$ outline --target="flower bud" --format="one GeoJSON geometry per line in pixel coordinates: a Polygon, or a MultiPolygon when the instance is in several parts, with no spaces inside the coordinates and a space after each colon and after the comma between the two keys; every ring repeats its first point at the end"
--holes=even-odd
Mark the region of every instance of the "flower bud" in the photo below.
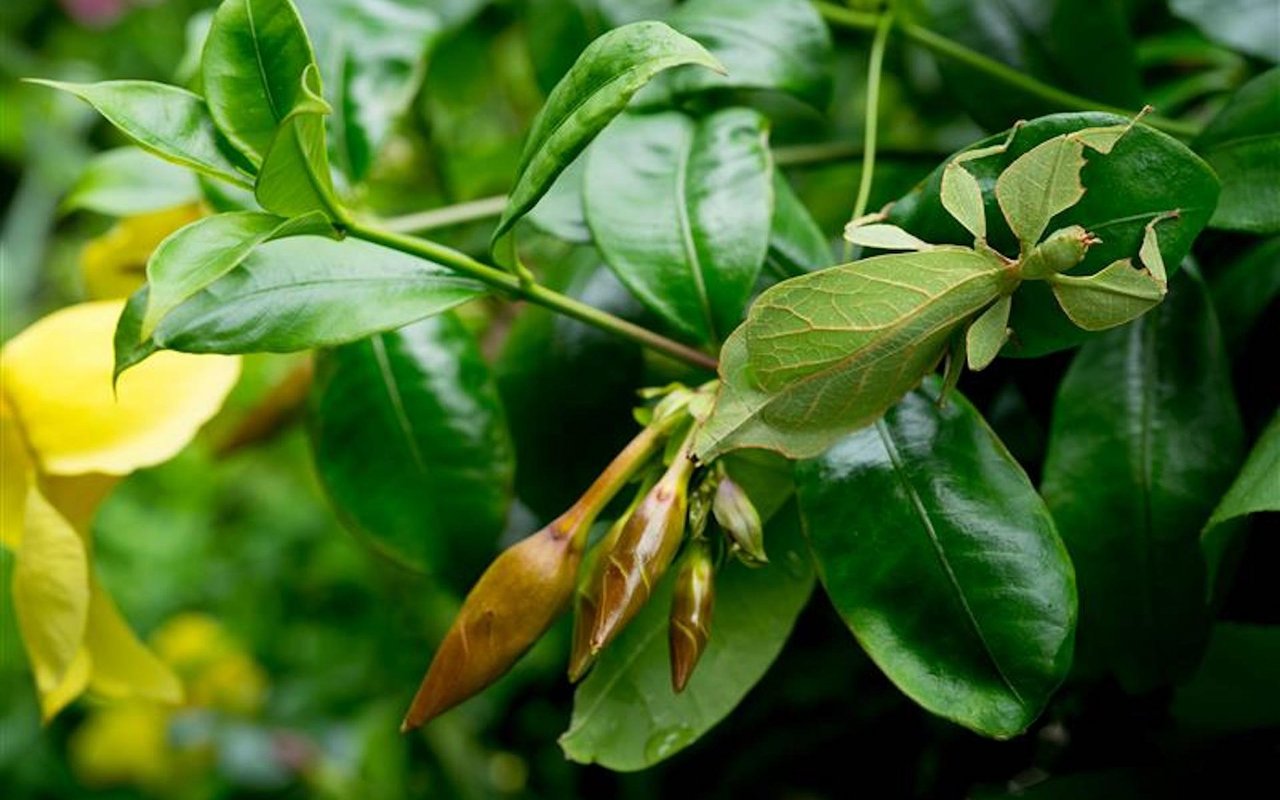
{"type": "Polygon", "coordinates": [[[611,552],[617,544],[622,530],[644,496],[652,485],[651,480],[644,485],[631,504],[613,524],[603,538],[586,556],[582,569],[587,577],[579,582],[575,596],[574,625],[568,671],[569,681],[577,683],[594,662],[595,656],[590,647],[590,639],[595,623],[599,602],[597,582],[592,579],[604,554],[611,552]]]}
{"type": "Polygon", "coordinates": [[[486,570],[469,593],[459,613],[439,647],[401,726],[403,732],[421,725],[486,688],[504,674],[544,634],[571,599],[582,552],[572,529],[561,529],[558,521],[503,551],[486,570]]]}
{"type": "Polygon", "coordinates": [[[694,467],[685,446],[662,477],[646,495],[621,530],[616,546],[604,554],[593,578],[592,592],[600,599],[590,639],[590,650],[594,655],[604,648],[640,610],[648,599],[654,586],[668,568],[683,537],[687,508],[687,485],[694,467]]]}
{"type": "Polygon", "coordinates": [[[668,430],[657,425],[645,429],[613,460],[576,503],[550,525],[502,552],[476,582],[436,653],[400,729],[404,731],[417,727],[483,690],[508,671],[521,655],[544,634],[572,598],[588,532],[599,513],[657,450],[668,430]]]}
{"type": "Polygon", "coordinates": [[[672,687],[677,694],[683,691],[709,640],[714,601],[714,565],[709,546],[705,539],[694,539],[682,563],[676,580],[669,619],[669,646],[672,687]]]}
{"type": "Polygon", "coordinates": [[[715,519],[732,543],[731,552],[749,566],[759,566],[769,563],[764,549],[762,522],[756,509],[749,498],[739,485],[726,475],[718,484],[712,508],[715,519]]]}

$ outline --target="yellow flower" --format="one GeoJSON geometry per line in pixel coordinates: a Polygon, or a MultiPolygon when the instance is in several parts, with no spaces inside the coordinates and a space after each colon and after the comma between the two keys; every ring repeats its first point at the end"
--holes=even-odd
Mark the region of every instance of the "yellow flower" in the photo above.
{"type": "Polygon", "coordinates": [[[86,243],[81,255],[81,267],[86,290],[90,297],[98,299],[126,298],[140,287],[145,278],[145,266],[152,252],[165,238],[178,229],[198,219],[202,214],[200,204],[188,204],[169,209],[124,218],[108,231],[86,243]]]}
{"type": "Polygon", "coordinates": [[[168,741],[169,711],[152,703],[133,702],[95,710],[72,735],[68,744],[71,766],[83,782],[94,787],[129,785],[160,788],[172,772],[174,763],[172,748],[168,741]]]}
{"type": "Polygon", "coordinates": [[[169,703],[180,702],[183,688],[172,672],[137,639],[94,574],[89,529],[95,508],[119,479],[130,471],[167,460],[183,448],[220,406],[239,375],[239,358],[160,353],[123,375],[114,394],[111,385],[114,325],[124,305],[120,300],[73,305],[45,317],[7,343],[0,355],[0,543],[17,555],[12,584],[15,613],[32,668],[46,721],[87,689],[108,698],[142,697],[169,703]]]}
{"type": "Polygon", "coordinates": [[[260,710],[266,696],[267,676],[263,669],[243,647],[211,616],[195,613],[184,613],[171,618],[152,636],[152,644],[158,656],[180,675],[187,690],[187,704],[192,707],[212,709],[248,717],[260,710]]]}

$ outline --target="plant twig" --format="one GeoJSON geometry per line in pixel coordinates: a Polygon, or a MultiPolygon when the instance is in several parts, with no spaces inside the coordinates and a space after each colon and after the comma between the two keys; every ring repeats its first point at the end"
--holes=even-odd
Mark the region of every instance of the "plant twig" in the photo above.
{"type": "Polygon", "coordinates": [[[866,105],[864,129],[863,156],[859,187],[851,218],[856,219],[865,214],[869,201],[875,167],[879,110],[879,97],[882,78],[884,56],[890,31],[893,25],[892,14],[886,13],[881,16],[876,29],[870,53],[866,94],[866,105]]]}
{"type": "MultiPolygon", "coordinates": [[[[905,37],[937,54],[964,64],[991,77],[1065,109],[1077,111],[1098,111],[1129,117],[1135,117],[1137,112],[1086,98],[1042,82],[999,61],[969,48],[921,25],[908,21],[899,21],[897,27],[905,37]]],[[[824,18],[836,25],[859,30],[873,30],[877,28],[881,14],[854,11],[820,0],[815,5],[824,18]]],[[[1150,126],[1183,138],[1192,138],[1199,133],[1199,127],[1194,124],[1149,114],[1143,121],[1150,126]]]]}
{"type": "Polygon", "coordinates": [[[650,330],[537,284],[525,284],[514,274],[486,264],[466,254],[433,241],[417,238],[364,223],[355,223],[349,229],[349,235],[443,265],[511,295],[543,306],[557,312],[631,340],[697,368],[713,371],[717,368],[717,360],[708,354],[668,338],[650,330]]]}

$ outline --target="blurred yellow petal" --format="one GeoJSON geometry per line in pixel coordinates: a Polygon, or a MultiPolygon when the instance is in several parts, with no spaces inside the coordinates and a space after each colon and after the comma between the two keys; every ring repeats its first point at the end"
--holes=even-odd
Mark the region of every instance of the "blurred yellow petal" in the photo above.
{"type": "Polygon", "coordinates": [[[195,612],[184,612],[167,619],[152,635],[150,639],[153,649],[163,661],[185,675],[194,674],[211,662],[235,651],[236,646],[217,619],[207,614],[195,612]]]}
{"type": "Polygon", "coordinates": [[[41,710],[42,721],[47,723],[56,716],[59,712],[82,694],[88,686],[91,667],[91,661],[87,650],[81,646],[61,681],[49,691],[40,693],[39,702],[41,710]]]}
{"type": "Polygon", "coordinates": [[[199,204],[192,204],[126,218],[102,235],[86,243],[81,256],[81,264],[86,290],[89,296],[95,299],[126,298],[141,286],[145,279],[145,266],[151,254],[161,241],[174,231],[201,217],[199,204]]]}
{"type": "Polygon", "coordinates": [[[45,497],[84,539],[92,556],[92,546],[89,531],[94,516],[101,503],[121,480],[121,476],[96,473],[89,473],[80,475],[41,475],[38,482],[41,492],[45,497]]]}
{"type": "Polygon", "coordinates": [[[116,300],[69,306],[42,319],[7,343],[0,359],[0,378],[43,471],[56,475],[95,472],[118,475],[167,460],[184,447],[204,423],[214,415],[239,376],[239,357],[161,352],[122,375],[116,397],[111,390],[114,328],[124,304],[116,300]]]}
{"type": "Polygon", "coordinates": [[[32,469],[26,443],[17,425],[16,418],[9,409],[7,403],[0,396],[0,545],[16,552],[21,543],[28,489],[32,479],[32,469]]]}
{"type": "Polygon", "coordinates": [[[94,578],[84,643],[93,662],[89,687],[95,693],[112,699],[139,698],[172,704],[182,703],[183,687],[177,676],[144,645],[138,639],[121,616],[112,598],[94,578]]]}
{"type": "Polygon", "coordinates": [[[173,753],[168,741],[169,716],[166,710],[147,703],[131,703],[96,709],[71,736],[68,745],[71,766],[81,783],[96,788],[124,785],[159,788],[168,776],[173,753]]]}
{"type": "Polygon", "coordinates": [[[55,692],[63,682],[84,640],[89,614],[90,599],[87,557],[83,543],[69,523],[58,514],[36,489],[32,488],[27,495],[26,524],[12,579],[14,610],[39,692],[42,697],[55,692]]]}

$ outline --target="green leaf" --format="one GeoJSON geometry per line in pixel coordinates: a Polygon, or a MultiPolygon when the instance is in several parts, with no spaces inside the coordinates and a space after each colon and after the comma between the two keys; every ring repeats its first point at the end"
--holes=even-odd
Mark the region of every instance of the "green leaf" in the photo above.
{"type": "Polygon", "coordinates": [[[312,441],[317,473],[343,519],[377,550],[410,567],[436,575],[455,589],[464,590],[494,553],[505,522],[514,468],[512,447],[494,382],[474,338],[451,312],[317,354],[315,379],[308,408],[308,430],[312,441]]]}
{"type": "Polygon", "coordinates": [[[217,131],[203,98],[180,88],[159,83],[131,80],[81,84],[34,80],[30,82],[69,92],[86,101],[127,137],[141,148],[168,161],[241,186],[250,186],[249,178],[228,158],[219,145],[217,131]]]}
{"type": "Polygon", "coordinates": [[[1265,511],[1280,511],[1280,412],[1272,420],[1250,453],[1242,469],[1208,521],[1206,529],[1212,528],[1234,518],[1265,511]]]}
{"type": "Polygon", "coordinates": [[[1205,563],[1198,540],[1201,528],[1236,471],[1242,446],[1241,422],[1231,390],[1230,371],[1213,311],[1199,278],[1184,274],[1175,280],[1162,307],[1123,328],[1104,334],[1081,349],[1063,380],[1055,404],[1042,490],[1073,558],[1079,580],[1081,612],[1076,659],[1084,675],[1112,671],[1130,691],[1141,691],[1186,678],[1200,657],[1207,628],[1205,563]]]}
{"type": "Polygon", "coordinates": [[[1038,717],[1069,670],[1077,596],[1071,563],[1044,504],[1027,477],[976,410],[955,392],[942,405],[936,380],[889,410],[884,419],[843,439],[819,458],[797,465],[799,504],[819,575],[832,602],[870,657],[904,693],[928,710],[985,735],[1007,738],[1023,731],[1038,717]]]}
{"type": "Polygon", "coordinates": [[[300,81],[304,86],[297,105],[280,124],[263,161],[255,188],[255,197],[266,210],[289,217],[319,212],[339,220],[344,213],[334,194],[328,159],[323,118],[331,112],[327,104],[319,95],[319,76],[314,67],[309,66],[300,81]]]}
{"type": "MultiPolygon", "coordinates": [[[[998,4],[976,3],[969,0],[909,0],[898,4],[899,12],[912,22],[1051,85],[1116,106],[1138,108],[1142,104],[1143,90],[1126,3],[1121,0],[1005,0],[998,4]]],[[[1005,127],[1020,119],[1029,119],[1055,111],[1060,106],[1011,87],[981,72],[949,58],[938,58],[938,67],[945,82],[947,93],[979,123],[994,131],[1005,127]]]]}
{"type": "Polygon", "coordinates": [[[730,108],[697,120],[678,112],[622,116],[598,140],[589,154],[584,183],[584,203],[594,240],[611,268],[641,301],[684,337],[701,344],[718,342],[739,323],[766,256],[772,211],[771,162],[762,115],[744,108],[730,108]]]}
{"type": "MultiPolygon", "coordinates": [[[[1050,230],[1077,224],[1103,239],[1089,249],[1084,261],[1070,274],[1080,276],[1091,274],[1118,260],[1137,256],[1148,221],[1177,208],[1180,217],[1159,223],[1159,244],[1164,263],[1176,270],[1212,214],[1218,197],[1218,183],[1211,168],[1181,143],[1139,123],[1118,141],[1109,155],[1088,151],[1081,179],[1087,191],[1077,204],[1050,219],[1050,230]]],[[[1129,121],[1112,115],[1072,113],[1047,116],[1020,126],[1005,152],[964,164],[983,188],[989,243],[1007,255],[1017,255],[1018,243],[1001,213],[993,191],[996,178],[1013,160],[1054,136],[1087,128],[1125,124],[1129,121]]],[[[1074,346],[1090,338],[1061,312],[1046,281],[1024,283],[1012,310],[1011,326],[1017,334],[1002,352],[1009,357],[1033,357],[1074,346]]],[[[899,225],[927,242],[972,245],[973,234],[952,218],[941,202],[942,165],[892,207],[887,221],[899,225]]],[[[1001,144],[1008,134],[997,134],[969,149],[1001,144]]]]}
{"type": "Polygon", "coordinates": [[[697,43],[660,22],[637,22],[609,31],[591,43],[552,92],[534,121],[521,157],[514,188],[493,235],[492,246],[496,258],[508,267],[515,263],[510,243],[504,241],[516,222],[532,208],[560,174],[589,143],[626,106],[632,96],[655,75],[664,70],[684,64],[696,64],[719,71],[723,68],[697,43]]]}
{"type": "Polygon", "coordinates": [[[397,120],[404,114],[421,86],[429,54],[443,34],[466,20],[483,4],[480,0],[464,0],[453,10],[411,0],[384,0],[374,3],[363,0],[298,0],[299,9],[313,42],[324,75],[330,76],[326,97],[336,110],[331,127],[335,162],[354,183],[364,179],[397,120]]]}
{"type": "Polygon", "coordinates": [[[256,248],[234,269],[175,308],[160,321],[150,339],[140,337],[141,320],[148,301],[146,286],[130,298],[116,331],[116,374],[160,348],[199,353],[288,352],[347,343],[431,316],[486,293],[483,286],[444,267],[402,253],[349,238],[340,242],[310,236],[278,240],[256,248]]]}
{"type": "Polygon", "coordinates": [[[297,11],[290,0],[224,0],[215,13],[202,56],[203,87],[213,119],[226,138],[256,166],[261,164],[275,137],[277,127],[299,103],[303,93],[302,75],[309,68],[316,69],[312,47],[297,11]]]}
{"type": "Polygon", "coordinates": [[[528,214],[528,219],[541,230],[566,242],[581,244],[592,242],[592,235],[587,223],[583,201],[583,184],[588,152],[583,152],[557,178],[528,214]]]}
{"type": "MultiPolygon", "coordinates": [[[[551,519],[569,507],[636,432],[631,409],[636,405],[637,391],[644,383],[644,359],[640,348],[630,341],[538,306],[529,305],[522,309],[512,326],[494,368],[517,452],[516,487],[520,499],[544,519],[551,519]]],[[[548,284],[565,294],[633,322],[642,322],[643,309],[604,265],[595,250],[580,248],[561,261],[565,276],[553,274],[548,284]]]]}
{"type": "Polygon", "coordinates": [[[1210,288],[1229,353],[1237,353],[1254,327],[1275,297],[1280,296],[1280,237],[1272,237],[1258,244],[1214,275],[1210,283],[1210,288]]]}
{"type": "Polygon", "coordinates": [[[140,338],[149,337],[161,319],[180,304],[239,265],[256,247],[270,240],[300,235],[321,235],[331,229],[324,215],[314,214],[289,220],[274,215],[257,212],[234,212],[202,218],[178,230],[160,243],[147,262],[148,302],[140,327],[140,338]]]}
{"type": "Polygon", "coordinates": [[[63,202],[63,207],[68,210],[86,210],[117,217],[123,217],[161,210],[198,201],[202,195],[196,177],[189,171],[152,155],[136,147],[122,147],[96,154],[89,162],[63,202]]]}
{"type": "Polygon", "coordinates": [[[783,274],[798,275],[831,266],[834,260],[831,244],[780,170],[775,169],[773,175],[773,214],[768,243],[767,262],[778,268],[783,274]]]}
{"type": "Polygon", "coordinates": [[[1280,725],[1280,695],[1274,691],[1275,677],[1280,671],[1280,629],[1273,625],[1253,625],[1231,622],[1215,624],[1203,663],[1193,679],[1174,696],[1170,712],[1180,731],[1206,738],[1241,732],[1274,729],[1280,725]]]}
{"type": "Polygon", "coordinates": [[[1275,100],[1280,94],[1280,68],[1274,68],[1250,81],[1236,92],[1193,144],[1215,170],[1222,183],[1222,197],[1210,224],[1215,227],[1253,233],[1269,234],[1280,233],[1280,104],[1275,100]]]}
{"type": "Polygon", "coordinates": [[[673,0],[531,0],[526,5],[525,23],[529,40],[539,44],[529,52],[538,86],[545,92],[550,92],[573,65],[576,55],[586,48],[592,40],[609,29],[637,21],[665,18],[675,4],[673,0]]]}
{"type": "Polygon", "coordinates": [[[721,388],[713,412],[697,438],[695,450],[702,461],[739,447],[764,447],[794,458],[815,457],[844,434],[874,421],[936,367],[957,328],[1004,292],[1008,278],[998,256],[950,245],[925,251],[874,257],[784,281],[765,291],[752,306],[747,321],[727,340],[720,359],[721,388]]]}
{"type": "Polygon", "coordinates": [[[1277,21],[1275,4],[1270,0],[1171,0],[1170,9],[1174,14],[1196,25],[1211,40],[1273,62],[1280,62],[1280,38],[1276,34],[1277,21]]]}
{"type": "Polygon", "coordinates": [[[702,70],[683,69],[669,75],[672,90],[679,94],[723,88],[773,90],[789,93],[817,108],[825,108],[830,99],[833,55],[830,33],[814,5],[806,0],[772,0],[744,3],[733,0],[690,0],[678,7],[668,20],[673,27],[701,43],[726,68],[723,76],[702,70]]]}
{"type": "Polygon", "coordinates": [[[645,769],[687,747],[733,710],[774,661],[812,590],[813,573],[793,509],[784,509],[765,532],[770,564],[753,570],[734,560],[727,562],[716,576],[716,605],[709,642],[685,691],[677,696],[670,687],[667,628],[674,569],[661,581],[647,605],[606,650],[575,694],[573,718],[560,743],[568,759],[581,763],[596,763],[618,772],[645,769]]]}

